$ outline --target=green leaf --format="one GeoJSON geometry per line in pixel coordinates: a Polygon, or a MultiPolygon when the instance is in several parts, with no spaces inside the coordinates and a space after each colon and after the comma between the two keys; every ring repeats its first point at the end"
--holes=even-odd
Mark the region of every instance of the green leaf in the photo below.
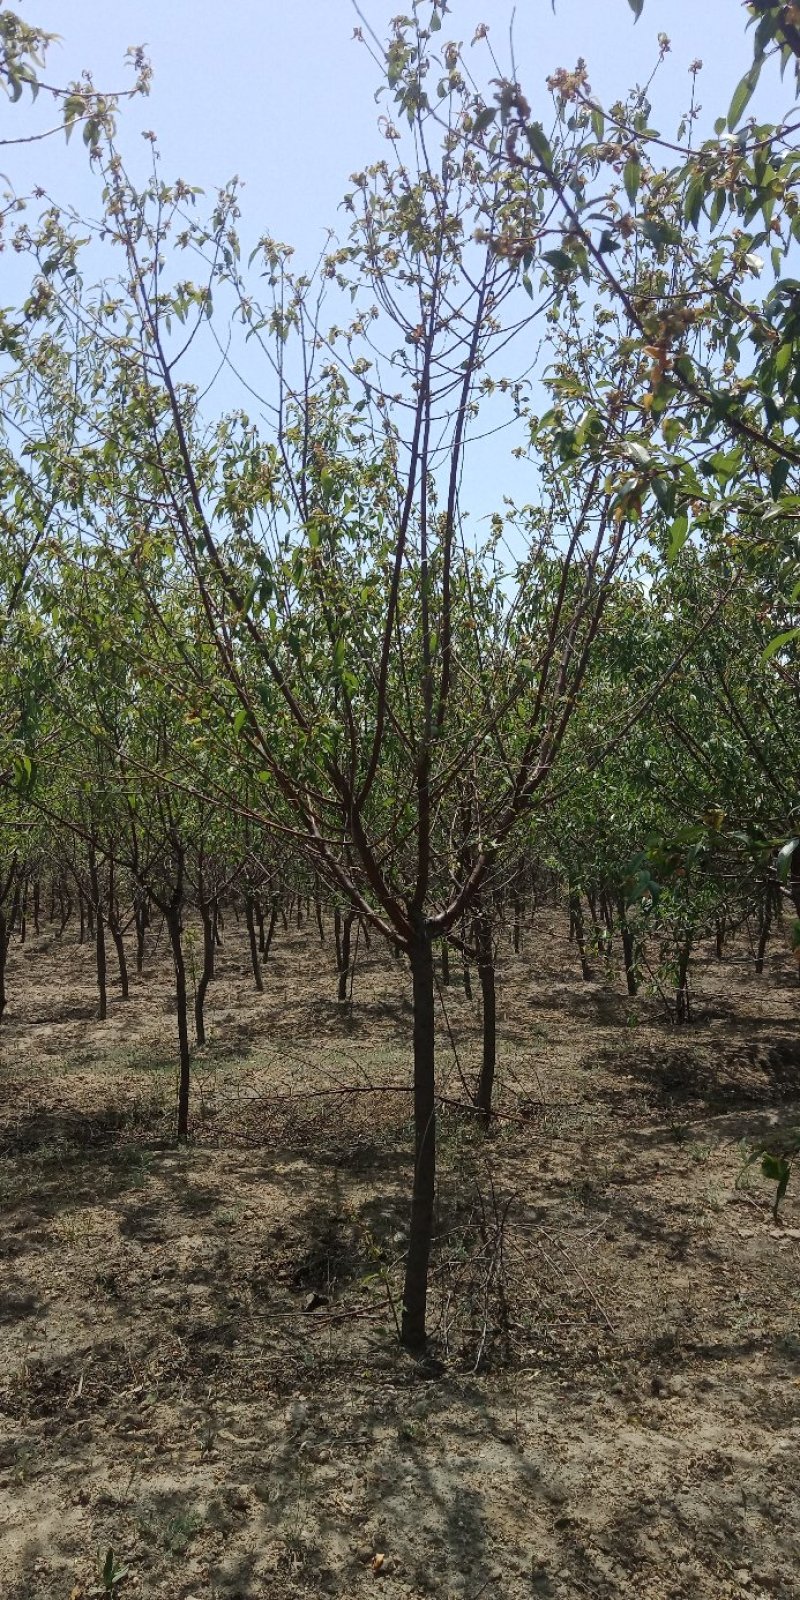
{"type": "Polygon", "coordinates": [[[626,441],[624,447],[626,453],[637,465],[645,467],[650,465],[653,459],[651,451],[646,446],[634,441],[626,441]]]}
{"type": "Polygon", "coordinates": [[[714,197],[710,211],[710,222],[713,229],[718,225],[725,208],[727,196],[725,190],[721,188],[715,191],[714,197]]]}
{"type": "Polygon", "coordinates": [[[762,663],[766,663],[771,659],[788,643],[792,640],[800,636],[800,627],[795,627],[780,634],[773,638],[763,652],[761,658],[762,663]]]}
{"type": "Polygon", "coordinates": [[[474,121],[472,131],[474,136],[479,136],[483,134],[496,118],[497,114],[497,107],[484,107],[478,114],[474,121]]]}
{"type": "Polygon", "coordinates": [[[533,153],[538,156],[543,163],[552,169],[553,161],[553,153],[542,126],[540,122],[531,122],[526,129],[527,139],[533,153]]]}
{"type": "Polygon", "coordinates": [[[641,162],[636,158],[632,158],[626,163],[623,173],[623,179],[625,190],[631,205],[635,204],[641,180],[641,162]]]}
{"type": "Polygon", "coordinates": [[[782,1180],[787,1163],[784,1158],[775,1155],[765,1151],[762,1157],[762,1171],[765,1177],[778,1181],[782,1180]]]}
{"type": "Polygon", "coordinates": [[[635,21],[638,21],[642,13],[644,4],[644,0],[628,0],[629,5],[634,14],[635,21]]]}
{"type": "Polygon", "coordinates": [[[688,515],[684,512],[680,512],[673,521],[670,531],[670,536],[666,559],[668,565],[672,565],[686,542],[688,536],[689,526],[688,515]]]}
{"type": "Polygon", "coordinates": [[[800,839],[795,837],[786,842],[778,853],[776,866],[777,878],[782,885],[786,885],[794,855],[800,845],[800,839]]]}
{"type": "Polygon", "coordinates": [[[556,249],[544,252],[542,258],[546,262],[558,272],[565,272],[573,269],[575,264],[571,255],[565,251],[556,249]]]}
{"type": "Polygon", "coordinates": [[[736,87],[731,102],[728,114],[728,127],[732,132],[739,122],[748,103],[757,85],[760,74],[760,62],[752,65],[736,87]]]}
{"type": "Polygon", "coordinates": [[[236,737],[240,734],[248,720],[249,712],[247,708],[240,708],[235,715],[233,721],[233,730],[236,737]]]}
{"type": "Polygon", "coordinates": [[[785,488],[789,473],[790,465],[788,459],[780,458],[774,464],[770,474],[770,493],[773,500],[777,500],[785,488]]]}
{"type": "Polygon", "coordinates": [[[725,487],[737,474],[741,466],[743,457],[741,448],[736,448],[729,452],[718,451],[710,459],[709,466],[721,487],[725,487]]]}
{"type": "Polygon", "coordinates": [[[673,508],[674,498],[674,490],[668,481],[660,476],[655,476],[651,481],[651,487],[656,500],[661,510],[668,515],[673,508]]]}
{"type": "Polygon", "coordinates": [[[692,180],[688,187],[685,198],[683,208],[684,217],[697,230],[706,192],[705,181],[701,176],[692,180]]]}
{"type": "Polygon", "coordinates": [[[598,142],[604,138],[605,128],[605,118],[601,107],[593,107],[591,113],[591,123],[593,131],[598,142]]]}
{"type": "Polygon", "coordinates": [[[791,1160],[784,1155],[776,1155],[764,1150],[762,1156],[761,1169],[764,1176],[778,1184],[773,1209],[773,1215],[777,1221],[778,1213],[778,1207],[786,1192],[791,1174],[792,1166],[791,1160]]]}

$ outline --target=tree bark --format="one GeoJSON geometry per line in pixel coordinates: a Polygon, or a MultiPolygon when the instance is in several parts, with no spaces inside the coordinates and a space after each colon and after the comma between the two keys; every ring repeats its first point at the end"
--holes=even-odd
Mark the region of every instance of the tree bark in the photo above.
{"type": "Polygon", "coordinates": [[[121,997],[124,1001],[129,998],[129,985],[127,963],[124,944],[124,940],[118,911],[112,915],[110,910],[109,915],[109,926],[116,951],[120,975],[121,997]]]}
{"type": "Polygon", "coordinates": [[[202,899],[199,906],[203,929],[203,965],[199,981],[196,988],[194,1013],[196,1038],[198,1046],[203,1046],[206,1041],[204,1021],[204,1004],[208,987],[214,976],[215,956],[214,923],[211,907],[202,899]]]}
{"type": "Polygon", "coordinates": [[[477,963],[482,996],[483,1030],[483,1048],[481,1069],[474,1103],[486,1125],[491,1117],[493,1087],[496,1063],[496,997],[495,972],[491,923],[488,913],[481,907],[474,918],[474,935],[477,952],[477,963]]]}
{"type": "Polygon", "coordinates": [[[262,994],[264,987],[259,955],[258,940],[256,931],[254,898],[248,894],[245,898],[245,912],[252,968],[256,990],[262,994]]]}
{"type": "Polygon", "coordinates": [[[68,893],[60,883],[58,889],[59,911],[59,917],[60,925],[58,931],[58,938],[62,937],[72,912],[72,902],[68,893]]]}
{"type": "Polygon", "coordinates": [[[767,886],[763,902],[760,907],[759,926],[759,936],[755,964],[755,972],[759,975],[763,974],[767,946],[771,930],[773,910],[771,888],[767,886]]]}
{"type": "Polygon", "coordinates": [[[337,942],[338,979],[337,1002],[340,1007],[345,1007],[348,1003],[348,989],[351,961],[351,947],[352,927],[355,914],[348,910],[342,915],[337,912],[338,921],[337,928],[337,942]]]}
{"type": "Polygon", "coordinates": [[[5,980],[6,961],[8,944],[7,925],[5,914],[2,908],[0,908],[0,1018],[1,1020],[7,1003],[5,980]]]}
{"type": "Polygon", "coordinates": [[[403,1297],[401,1340],[407,1347],[418,1348],[425,1344],[428,1277],[433,1225],[436,1167],[434,973],[431,941],[423,916],[417,913],[410,952],[413,992],[414,1101],[415,1157],[409,1242],[403,1297]]]}
{"type": "Polygon", "coordinates": [[[89,909],[94,912],[94,928],[98,992],[99,996],[99,1020],[107,1020],[107,966],[104,919],[100,896],[100,888],[95,856],[93,848],[90,853],[89,864],[90,896],[89,909]]]}
{"type": "Polygon", "coordinates": [[[513,947],[515,955],[520,953],[522,944],[522,923],[524,904],[521,886],[524,881],[523,877],[525,866],[524,857],[519,860],[516,880],[514,884],[512,899],[513,915],[513,947]]]}
{"type": "Polygon", "coordinates": [[[620,920],[620,928],[627,989],[630,996],[635,996],[638,991],[638,984],[635,963],[635,946],[633,933],[627,922],[624,897],[620,895],[618,902],[618,908],[620,920]]]}
{"type": "Polygon", "coordinates": [[[142,977],[145,949],[145,937],[149,919],[148,919],[146,899],[143,894],[137,894],[134,907],[134,915],[136,935],[136,964],[137,976],[142,977]]]}
{"type": "Polygon", "coordinates": [[[9,922],[9,926],[11,933],[18,926],[20,916],[21,894],[19,879],[18,877],[14,884],[9,922]]]}
{"type": "Polygon", "coordinates": [[[180,908],[173,904],[166,911],[166,919],[174,963],[179,1049],[179,1079],[177,1135],[179,1140],[187,1139],[189,1128],[190,1054],[187,1013],[187,991],[185,966],[182,948],[182,933],[180,908]]]}
{"type": "Polygon", "coordinates": [[[441,940],[441,979],[443,986],[448,987],[450,982],[449,943],[446,937],[441,940]]]}
{"type": "Polygon", "coordinates": [[[679,1024],[692,1023],[690,997],[688,985],[688,970],[692,944],[691,934],[685,940],[680,950],[678,962],[678,979],[675,1010],[676,1020],[679,1024]]]}
{"type": "Polygon", "coordinates": [[[467,943],[466,934],[466,928],[462,924],[462,959],[463,963],[462,970],[464,992],[466,999],[472,1001],[472,989],[470,967],[466,947],[467,943]]]}
{"type": "Polygon", "coordinates": [[[277,899],[273,899],[271,907],[270,919],[265,937],[263,950],[262,954],[265,962],[269,958],[270,950],[274,935],[279,909],[277,899]]]}
{"type": "Polygon", "coordinates": [[[591,981],[593,974],[587,957],[583,911],[579,891],[570,887],[569,896],[570,926],[570,933],[576,942],[580,958],[583,981],[591,981]]]}

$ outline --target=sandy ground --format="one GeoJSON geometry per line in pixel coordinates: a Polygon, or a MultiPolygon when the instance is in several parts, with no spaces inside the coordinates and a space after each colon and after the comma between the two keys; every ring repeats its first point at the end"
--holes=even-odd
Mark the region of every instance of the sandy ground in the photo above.
{"type": "MultiPolygon", "coordinates": [[[[758,980],[744,946],[696,965],[694,1025],[670,1027],[656,997],[629,999],[615,977],[584,984],[559,911],[537,915],[520,958],[500,949],[498,1125],[487,1140],[454,1105],[443,1108],[431,1351],[420,1361],[400,1351],[393,1331],[408,1215],[410,1015],[406,970],[375,947],[359,951],[351,1022],[336,1016],[332,944],[321,949],[315,927],[277,933],[262,997],[253,992],[243,935],[230,916],[208,1009],[209,1045],[195,1057],[192,1143],[174,1147],[174,1017],[164,939],[154,930],[143,980],[98,1023],[91,950],[46,932],[11,953],[8,1011],[0,1029],[0,1592],[5,1600],[73,1600],[104,1591],[99,1568],[113,1550],[110,1593],[150,1600],[255,1600],[324,1594],[392,1600],[554,1597],[790,1597],[800,1595],[800,1288],[800,1171],[792,1180],[776,1227],[770,1185],[745,1161],[746,1139],[788,1146],[800,1121],[799,984],[779,946],[758,980]]],[[[440,1083],[445,1100],[458,1101],[478,1066],[480,1013],[453,981],[440,1014],[440,1083]]]]}

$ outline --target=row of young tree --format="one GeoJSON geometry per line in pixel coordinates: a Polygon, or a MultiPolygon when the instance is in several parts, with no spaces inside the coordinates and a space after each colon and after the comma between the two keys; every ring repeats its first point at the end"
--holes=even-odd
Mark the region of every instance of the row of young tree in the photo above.
{"type": "MultiPolygon", "coordinates": [[[[588,925],[599,953],[618,932],[629,989],[638,984],[652,925],[674,953],[677,1016],[685,1018],[693,942],[755,915],[762,939],[781,900],[800,910],[796,772],[797,426],[800,379],[796,288],[783,269],[797,239],[795,123],[739,125],[748,97],[741,85],[713,138],[698,140],[695,90],[675,141],[653,130],[647,90],[605,110],[593,96],[584,66],[552,75],[547,131],[511,72],[501,72],[484,27],[466,49],[448,37],[446,0],[429,0],[394,21],[387,45],[361,25],[383,81],[385,157],[351,177],[347,233],[305,274],[269,235],[242,265],[238,188],[227,186],[204,217],[198,190],[162,179],[157,151],[148,177],[125,168],[108,99],[73,85],[63,103],[68,126],[80,120],[104,202],[101,222],[89,225],[48,200],[39,215],[8,202],[11,243],[32,265],[28,297],[2,315],[2,877],[5,904],[45,881],[73,882],[92,912],[101,973],[107,928],[119,952],[124,915],[163,914],[175,961],[181,1057],[181,1132],[188,1127],[190,1046],[183,934],[187,906],[202,918],[206,988],[214,960],[214,909],[236,895],[245,908],[258,973],[256,924],[276,877],[340,907],[340,975],[353,922],[408,959],[413,998],[415,1156],[402,1329],[408,1345],[423,1343],[436,1176],[435,950],[455,949],[479,972],[487,1027],[478,1108],[489,1113],[494,1059],[493,947],[498,913],[543,865],[566,883],[575,940],[589,971],[588,925]],[[504,498],[486,524],[469,519],[488,438],[507,441],[526,500],[504,498]],[[211,407],[237,383],[249,409],[211,407]],[[485,89],[478,82],[480,50],[489,50],[485,89]]],[[[770,51],[794,52],[776,7],[750,7],[757,25],[753,80],[770,51]]],[[[4,62],[33,66],[35,47],[3,24],[4,62]]]]}

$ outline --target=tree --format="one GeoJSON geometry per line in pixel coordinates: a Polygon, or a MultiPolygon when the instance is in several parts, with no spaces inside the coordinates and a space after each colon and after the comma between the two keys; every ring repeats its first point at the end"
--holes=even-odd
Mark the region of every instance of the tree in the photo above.
{"type": "Polygon", "coordinates": [[[159,638],[170,632],[170,603],[147,558],[153,544],[192,579],[217,668],[212,685],[189,649],[168,652],[157,664],[182,708],[190,704],[209,741],[233,725],[259,824],[297,840],[317,875],[410,959],[413,995],[415,1160],[402,1335],[410,1346],[423,1343],[434,1203],[436,1102],[433,945],[473,917],[482,976],[488,969],[482,894],[534,798],[544,796],[579,696],[612,582],[636,540],[604,481],[599,447],[551,467],[546,453],[530,452],[534,504],[496,520],[488,543],[469,540],[461,483],[481,408],[492,426],[522,413],[521,388],[504,355],[535,324],[555,304],[552,262],[533,288],[529,239],[547,230],[552,194],[530,190],[504,143],[485,149],[485,103],[469,85],[456,45],[436,49],[440,9],[426,29],[415,6],[413,18],[396,22],[382,64],[407,139],[388,117],[383,124],[392,157],[355,176],[347,203],[352,221],[348,241],[327,253],[315,275],[293,275],[286,252],[268,238],[257,251],[273,300],[260,308],[239,267],[235,190],[225,190],[208,225],[193,220],[191,190],[154,180],[144,195],[129,183],[112,145],[104,157],[108,235],[125,253],[123,282],[89,293],[63,222],[51,215],[35,243],[50,292],[30,320],[45,330],[66,316],[75,332],[72,386],[80,510],[124,570],[135,575],[159,638]],[[245,416],[224,418],[213,434],[204,431],[195,394],[178,379],[176,363],[208,324],[214,302],[227,296],[272,375],[275,427],[264,439],[245,416]],[[179,278],[176,247],[201,251],[208,273],[200,286],[179,278]],[[326,285],[338,323],[325,328],[326,285]],[[46,272],[56,234],[64,251],[46,272]]]}

